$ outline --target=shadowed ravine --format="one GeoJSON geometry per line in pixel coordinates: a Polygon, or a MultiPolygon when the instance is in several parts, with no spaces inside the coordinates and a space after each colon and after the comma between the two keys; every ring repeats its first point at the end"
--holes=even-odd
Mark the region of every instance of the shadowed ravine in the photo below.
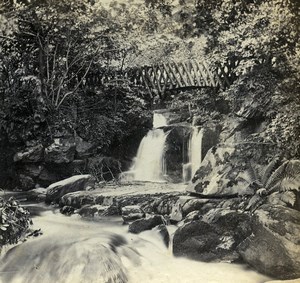
{"type": "Polygon", "coordinates": [[[254,283],[265,282],[268,278],[242,266],[223,263],[203,263],[172,257],[171,252],[164,245],[158,234],[153,231],[144,232],[137,236],[126,232],[128,227],[121,225],[121,221],[117,218],[108,219],[100,222],[83,221],[75,217],[67,217],[51,212],[44,212],[42,215],[34,218],[34,223],[36,227],[42,228],[43,235],[14,247],[2,258],[1,267],[1,283],[82,283],[86,283],[157,282],[165,283],[172,282],[183,282],[205,282],[232,283],[237,282],[254,283]]]}

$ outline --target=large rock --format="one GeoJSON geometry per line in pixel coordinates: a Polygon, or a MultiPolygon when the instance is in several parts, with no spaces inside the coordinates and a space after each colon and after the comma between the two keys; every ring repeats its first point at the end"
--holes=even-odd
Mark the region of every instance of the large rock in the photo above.
{"type": "Polygon", "coordinates": [[[202,162],[200,167],[193,178],[187,189],[188,192],[208,197],[226,197],[240,195],[250,195],[254,194],[254,190],[249,187],[249,182],[247,181],[249,166],[249,160],[252,160],[254,163],[264,165],[267,158],[271,159],[274,154],[274,150],[271,146],[263,144],[262,145],[249,143],[242,143],[233,145],[228,144],[224,144],[211,148],[202,162]]]}
{"type": "Polygon", "coordinates": [[[76,192],[68,193],[61,197],[60,202],[60,206],[71,206],[74,208],[81,208],[81,207],[86,205],[103,204],[104,198],[101,194],[91,194],[90,192],[82,191],[78,191],[76,192]]]}
{"type": "Polygon", "coordinates": [[[215,203],[215,200],[203,199],[198,198],[189,196],[179,196],[178,200],[177,201],[172,207],[172,209],[170,215],[170,220],[174,222],[178,222],[180,221],[191,212],[193,211],[200,210],[204,207],[204,205],[211,201],[213,203],[215,203]]]}
{"type": "Polygon", "coordinates": [[[77,136],[75,137],[76,149],[76,157],[80,159],[86,158],[91,156],[94,152],[94,148],[93,144],[92,144],[88,142],[83,140],[81,137],[77,136]]]}
{"type": "Polygon", "coordinates": [[[43,166],[38,164],[24,164],[22,167],[22,173],[31,177],[34,178],[38,177],[41,173],[43,169],[43,166]]]}
{"type": "Polygon", "coordinates": [[[201,144],[202,150],[201,155],[202,153],[202,157],[206,157],[205,156],[209,150],[211,148],[217,144],[219,139],[220,129],[221,131],[221,126],[217,124],[206,124],[204,128],[203,129],[203,135],[201,144]]]}
{"type": "Polygon", "coordinates": [[[229,161],[231,157],[235,154],[236,148],[232,146],[221,146],[223,147],[214,148],[209,151],[205,157],[199,169],[187,189],[188,192],[196,193],[201,195],[210,196],[218,196],[220,197],[236,195],[236,194],[241,193],[241,188],[246,188],[247,186],[246,181],[239,181],[239,173],[246,169],[246,163],[241,162],[238,164],[231,164],[229,161]]]}
{"type": "Polygon", "coordinates": [[[38,180],[39,184],[40,184],[46,187],[47,186],[62,179],[54,170],[51,170],[51,168],[48,169],[42,166],[40,174],[38,176],[38,180]]]}
{"type": "Polygon", "coordinates": [[[154,215],[144,219],[139,219],[133,222],[129,225],[129,232],[136,234],[140,233],[147,230],[150,230],[159,225],[164,224],[163,217],[159,215],[154,215]]]}
{"type": "Polygon", "coordinates": [[[52,144],[48,147],[45,150],[45,161],[48,163],[56,163],[54,164],[68,163],[72,162],[74,160],[75,152],[75,143],[74,138],[56,138],[52,144]]]}
{"type": "Polygon", "coordinates": [[[30,176],[25,176],[27,175],[20,174],[19,177],[19,185],[21,189],[21,190],[26,191],[33,189],[35,186],[35,184],[33,180],[30,176]]]}
{"type": "Polygon", "coordinates": [[[143,211],[139,205],[130,205],[121,208],[122,217],[124,221],[124,222],[133,221],[144,217],[145,215],[144,211],[143,211]]]}
{"type": "Polygon", "coordinates": [[[300,212],[293,209],[277,205],[264,205],[254,213],[251,227],[252,233],[239,247],[239,252],[244,260],[246,262],[252,266],[257,270],[263,273],[279,279],[292,279],[300,277],[300,212]]]}
{"type": "Polygon", "coordinates": [[[89,189],[94,188],[95,184],[95,178],[90,175],[78,175],[71,177],[55,183],[50,185],[47,189],[46,196],[46,202],[51,202],[53,201],[58,202],[61,198],[63,196],[67,194],[72,192],[88,190],[89,189]]]}
{"type": "Polygon", "coordinates": [[[90,206],[88,205],[86,206],[81,208],[77,211],[79,215],[80,215],[83,217],[94,218],[92,217],[111,216],[118,215],[119,213],[119,211],[117,207],[113,206],[98,205],[94,205],[90,206]]]}
{"type": "Polygon", "coordinates": [[[239,260],[239,255],[236,251],[236,248],[251,232],[249,225],[249,215],[230,210],[217,209],[213,209],[200,220],[191,222],[184,225],[176,230],[173,240],[173,252],[175,256],[182,256],[194,259],[208,262],[215,261],[235,261],[239,260]]]}
{"type": "Polygon", "coordinates": [[[41,162],[43,159],[44,149],[43,145],[40,144],[38,145],[27,148],[23,151],[16,153],[13,158],[14,160],[14,162],[31,163],[41,162]]]}
{"type": "Polygon", "coordinates": [[[174,194],[175,195],[165,195],[156,198],[147,205],[147,209],[146,207],[142,207],[145,212],[153,212],[157,214],[163,215],[167,215],[171,213],[174,205],[175,205],[179,198],[179,196],[174,194]]]}

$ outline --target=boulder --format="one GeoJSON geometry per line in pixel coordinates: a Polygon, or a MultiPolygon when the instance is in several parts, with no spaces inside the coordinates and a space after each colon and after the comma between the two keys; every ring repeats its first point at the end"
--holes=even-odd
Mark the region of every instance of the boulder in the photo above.
{"type": "Polygon", "coordinates": [[[73,214],[75,210],[73,207],[69,206],[63,206],[60,210],[61,213],[65,215],[69,216],[73,214]]]}
{"type": "Polygon", "coordinates": [[[152,215],[147,218],[141,219],[139,219],[133,222],[129,225],[129,232],[136,234],[140,233],[147,230],[150,230],[159,225],[164,223],[163,217],[159,215],[152,215]]]}
{"type": "Polygon", "coordinates": [[[181,201],[177,201],[173,207],[172,208],[170,215],[170,220],[172,224],[172,222],[175,223],[181,221],[183,219],[182,206],[180,202],[181,201]]]}
{"type": "Polygon", "coordinates": [[[178,201],[179,197],[178,195],[163,195],[165,196],[158,197],[151,202],[151,204],[149,204],[149,210],[157,214],[164,215],[169,215],[172,211],[172,209],[176,202],[178,201]]]}
{"type": "Polygon", "coordinates": [[[69,193],[61,197],[60,202],[60,206],[71,206],[75,208],[82,208],[80,207],[90,204],[88,205],[99,204],[103,204],[104,198],[102,195],[98,194],[92,194],[85,191],[79,191],[75,192],[69,193]]]}
{"type": "Polygon", "coordinates": [[[44,149],[43,145],[40,144],[38,145],[26,148],[24,151],[19,152],[15,154],[13,158],[14,160],[14,162],[31,163],[41,162],[43,159],[44,149]]]}
{"type": "Polygon", "coordinates": [[[236,168],[228,162],[230,157],[233,155],[236,150],[234,147],[227,146],[225,147],[219,147],[216,149],[212,149],[208,152],[203,161],[200,168],[196,173],[192,181],[186,190],[189,192],[196,193],[200,195],[211,196],[213,197],[216,196],[222,197],[235,195],[239,193],[243,187],[247,187],[246,181],[242,184],[238,182],[238,178],[240,171],[245,168],[236,168]]]}
{"type": "Polygon", "coordinates": [[[126,222],[133,221],[144,217],[145,215],[144,211],[143,211],[139,205],[130,205],[121,208],[122,217],[125,223],[126,222]]]}
{"type": "Polygon", "coordinates": [[[45,201],[46,197],[46,189],[44,188],[38,187],[40,188],[31,189],[33,190],[28,191],[27,201],[30,201],[41,202],[45,201]]]}
{"type": "Polygon", "coordinates": [[[175,256],[182,256],[207,262],[216,261],[238,261],[240,257],[235,248],[251,233],[249,226],[249,215],[229,210],[227,211],[216,209],[210,211],[210,215],[205,216],[200,220],[193,221],[182,226],[176,230],[173,240],[173,252],[175,256]]]}
{"type": "Polygon", "coordinates": [[[255,211],[251,224],[252,234],[239,245],[238,250],[244,261],[260,272],[279,279],[294,279],[300,277],[300,212],[293,209],[278,205],[269,205],[265,204],[255,211]]]}
{"type": "Polygon", "coordinates": [[[76,158],[81,159],[87,158],[94,154],[94,148],[93,144],[92,144],[88,142],[83,140],[81,137],[77,136],[75,137],[76,151],[76,158]]]}
{"type": "Polygon", "coordinates": [[[38,164],[31,164],[27,163],[29,164],[24,164],[22,167],[22,172],[26,175],[31,177],[34,178],[38,177],[41,173],[43,169],[43,166],[38,164]]]}
{"type": "Polygon", "coordinates": [[[206,157],[205,156],[209,150],[211,148],[217,144],[218,142],[221,126],[217,124],[206,124],[204,128],[203,129],[203,135],[201,145],[202,148],[201,153],[202,157],[206,157]]]}
{"type": "Polygon", "coordinates": [[[75,152],[75,142],[73,138],[56,138],[52,144],[48,147],[45,150],[45,162],[57,164],[68,163],[72,162],[74,160],[75,152]]]}
{"type": "Polygon", "coordinates": [[[43,167],[42,166],[41,171],[38,177],[38,181],[41,185],[46,186],[50,185],[51,184],[60,180],[61,179],[53,170],[43,167]]]}
{"type": "Polygon", "coordinates": [[[182,212],[184,217],[188,215],[190,212],[198,210],[197,211],[203,210],[202,209],[205,205],[206,204],[210,202],[213,203],[217,203],[217,201],[213,200],[197,198],[189,198],[182,206],[182,212]]]}
{"type": "Polygon", "coordinates": [[[231,197],[239,195],[250,195],[254,194],[254,190],[249,185],[249,161],[250,159],[256,164],[266,165],[267,158],[271,159],[274,154],[274,148],[271,146],[263,144],[242,143],[238,144],[222,144],[210,149],[203,160],[200,167],[197,171],[191,182],[187,188],[188,192],[202,196],[209,197],[216,197],[220,198],[225,197],[231,197]]]}
{"type": "Polygon", "coordinates": [[[19,177],[19,183],[20,187],[23,191],[27,191],[33,189],[35,186],[35,184],[33,180],[30,176],[25,176],[27,175],[20,174],[19,177]]]}
{"type": "Polygon", "coordinates": [[[88,205],[81,208],[77,211],[79,215],[83,216],[84,217],[88,217],[103,216],[107,215],[110,207],[108,206],[98,205],[94,205],[90,206],[88,205]]]}
{"type": "Polygon", "coordinates": [[[46,198],[46,202],[51,202],[53,201],[58,202],[61,198],[63,196],[67,194],[72,192],[88,190],[89,189],[94,188],[95,184],[95,178],[90,175],[76,175],[71,177],[55,183],[51,184],[47,189],[46,198]]]}

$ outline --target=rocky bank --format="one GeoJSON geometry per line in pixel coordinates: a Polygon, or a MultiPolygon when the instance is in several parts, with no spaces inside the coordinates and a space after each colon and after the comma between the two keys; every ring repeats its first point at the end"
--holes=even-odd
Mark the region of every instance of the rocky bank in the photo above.
{"type": "MultiPolygon", "coordinates": [[[[186,185],[165,183],[166,184],[139,183],[121,186],[110,184],[103,186],[95,185],[94,177],[87,175],[79,175],[51,185],[45,191],[28,191],[27,194],[31,196],[36,195],[39,200],[44,200],[60,208],[61,213],[67,215],[78,214],[85,218],[100,218],[117,215],[122,216],[124,223],[128,225],[129,232],[136,233],[152,229],[158,230],[165,244],[168,246],[172,237],[173,255],[208,262],[245,262],[258,271],[274,278],[283,279],[291,279],[300,278],[300,251],[299,247],[300,239],[300,212],[291,201],[275,203],[269,195],[260,195],[255,192],[255,188],[238,191],[233,186],[233,191],[222,193],[221,186],[206,193],[192,194],[186,191],[186,185]],[[169,235],[167,226],[171,224],[178,226],[173,236],[169,235]],[[259,199],[258,203],[252,199],[259,199]],[[251,206],[252,201],[255,205],[251,206]]],[[[299,161],[292,161],[293,168],[298,171],[299,161]]],[[[296,200],[296,190],[288,191],[294,194],[296,200]]],[[[228,184],[225,180],[223,184],[228,189],[228,184]]],[[[198,182],[189,184],[189,191],[193,185],[198,182]]],[[[219,174],[217,170],[214,174],[219,174]]]]}

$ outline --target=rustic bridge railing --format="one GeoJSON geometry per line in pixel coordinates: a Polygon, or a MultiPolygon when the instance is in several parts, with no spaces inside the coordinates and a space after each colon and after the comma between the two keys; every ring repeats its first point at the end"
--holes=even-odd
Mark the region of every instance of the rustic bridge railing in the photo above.
{"type": "Polygon", "coordinates": [[[207,65],[204,61],[198,62],[195,60],[189,60],[189,61],[177,63],[175,62],[158,64],[156,65],[131,68],[124,71],[119,71],[109,72],[107,71],[89,76],[86,79],[86,85],[102,85],[124,81],[132,85],[145,87],[148,91],[151,97],[158,95],[162,98],[167,90],[174,90],[190,88],[201,88],[208,87],[222,89],[228,88],[236,78],[234,70],[238,62],[228,62],[222,65],[220,64],[213,68],[207,65]]]}

